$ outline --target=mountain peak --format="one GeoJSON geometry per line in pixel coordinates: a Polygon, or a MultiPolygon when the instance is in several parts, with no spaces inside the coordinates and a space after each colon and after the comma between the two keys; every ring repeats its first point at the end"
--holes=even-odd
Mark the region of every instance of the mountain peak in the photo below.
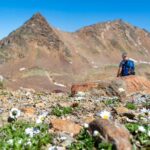
{"type": "Polygon", "coordinates": [[[45,21],[45,18],[40,14],[42,13],[37,12],[39,13],[34,14],[32,17],[32,19],[44,19],[45,21]]]}
{"type": "Polygon", "coordinates": [[[36,26],[41,27],[45,27],[49,28],[50,27],[47,21],[40,13],[37,13],[33,15],[25,24],[25,26],[32,26],[30,27],[34,26],[35,27],[36,26]]]}

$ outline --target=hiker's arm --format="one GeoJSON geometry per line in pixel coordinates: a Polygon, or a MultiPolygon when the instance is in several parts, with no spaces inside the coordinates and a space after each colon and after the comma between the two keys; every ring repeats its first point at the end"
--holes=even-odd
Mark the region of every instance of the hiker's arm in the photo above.
{"type": "Polygon", "coordinates": [[[119,67],[117,75],[117,77],[121,76],[122,68],[123,67],[119,67]]]}

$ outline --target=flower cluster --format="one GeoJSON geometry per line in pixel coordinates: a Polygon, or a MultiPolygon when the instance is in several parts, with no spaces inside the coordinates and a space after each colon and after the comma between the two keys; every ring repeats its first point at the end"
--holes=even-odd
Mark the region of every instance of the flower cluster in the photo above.
{"type": "Polygon", "coordinates": [[[30,127],[32,128],[27,128],[25,129],[25,133],[31,137],[31,138],[35,135],[40,133],[40,130],[37,128],[30,127]]]}
{"type": "Polygon", "coordinates": [[[10,113],[9,117],[13,119],[17,119],[21,114],[21,111],[20,110],[16,108],[12,108],[10,111],[10,113]]]}

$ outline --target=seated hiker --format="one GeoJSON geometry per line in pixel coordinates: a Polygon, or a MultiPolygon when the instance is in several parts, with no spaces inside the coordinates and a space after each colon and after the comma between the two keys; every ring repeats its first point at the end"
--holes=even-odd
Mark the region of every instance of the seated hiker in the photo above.
{"type": "Polygon", "coordinates": [[[135,66],[133,61],[129,59],[126,52],[125,51],[122,55],[122,61],[120,63],[117,75],[117,77],[119,77],[131,75],[135,75],[135,66]]]}

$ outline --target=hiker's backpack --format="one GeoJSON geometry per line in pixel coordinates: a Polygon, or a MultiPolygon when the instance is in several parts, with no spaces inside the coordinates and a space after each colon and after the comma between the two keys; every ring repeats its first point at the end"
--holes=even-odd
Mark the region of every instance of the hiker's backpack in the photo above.
{"type": "Polygon", "coordinates": [[[122,73],[121,74],[122,76],[135,75],[135,66],[133,61],[131,60],[127,60],[123,63],[122,68],[122,73]]]}

